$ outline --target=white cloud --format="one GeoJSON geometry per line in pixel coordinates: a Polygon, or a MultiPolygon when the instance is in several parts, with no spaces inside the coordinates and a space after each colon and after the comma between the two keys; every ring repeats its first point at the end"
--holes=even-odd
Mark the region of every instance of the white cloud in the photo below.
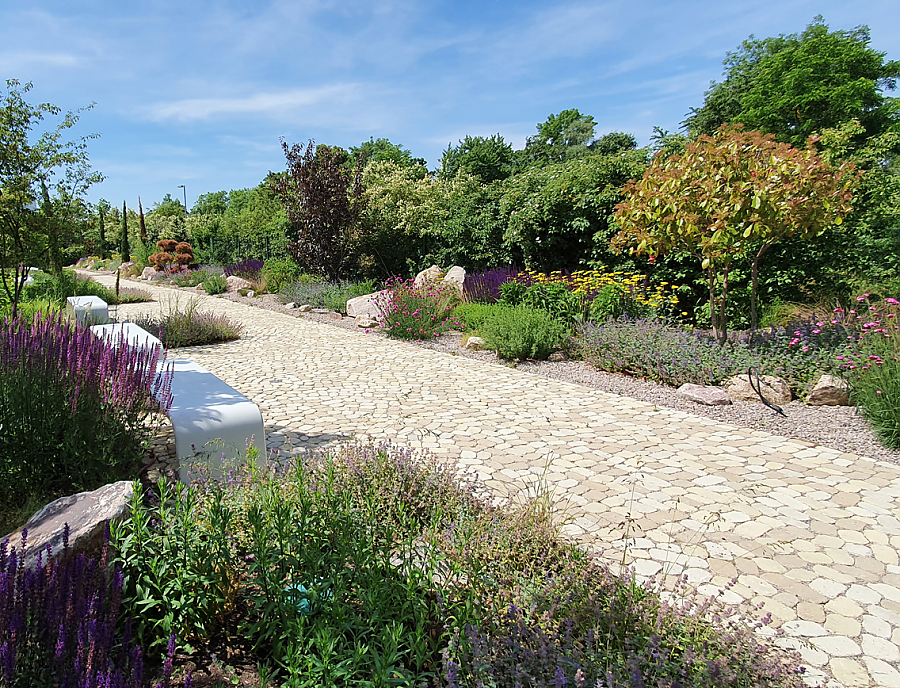
{"type": "Polygon", "coordinates": [[[153,104],[149,109],[149,118],[155,121],[175,120],[185,122],[240,115],[261,115],[269,118],[283,120],[292,119],[302,115],[319,119],[316,110],[346,107],[359,100],[359,84],[338,84],[318,88],[296,89],[278,92],[263,92],[241,97],[225,98],[193,98],[153,104]]]}

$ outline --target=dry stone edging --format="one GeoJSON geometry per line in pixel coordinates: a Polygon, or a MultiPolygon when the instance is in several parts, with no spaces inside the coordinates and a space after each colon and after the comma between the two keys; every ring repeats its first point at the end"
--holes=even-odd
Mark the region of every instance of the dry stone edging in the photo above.
{"type": "Polygon", "coordinates": [[[687,383],[680,386],[675,393],[676,397],[700,404],[712,406],[717,405],[730,405],[733,401],[726,390],[717,386],[707,386],[687,383]]]}
{"type": "MultiPolygon", "coordinates": [[[[783,378],[767,375],[759,375],[759,381],[760,391],[768,402],[778,405],[784,405],[790,403],[792,396],[790,386],[783,378]]],[[[733,401],[750,401],[761,402],[759,395],[753,388],[747,375],[739,375],[728,378],[721,384],[733,401]]]]}
{"type": "Polygon", "coordinates": [[[845,406],[849,404],[849,386],[846,381],[838,377],[826,374],[822,374],[808,397],[807,404],[815,405],[845,406]]]}

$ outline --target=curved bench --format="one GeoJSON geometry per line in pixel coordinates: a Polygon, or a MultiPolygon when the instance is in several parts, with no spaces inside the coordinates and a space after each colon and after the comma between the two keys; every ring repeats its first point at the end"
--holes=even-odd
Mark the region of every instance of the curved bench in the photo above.
{"type": "Polygon", "coordinates": [[[171,392],[173,401],[168,414],[174,428],[180,480],[187,483],[199,475],[192,468],[200,464],[208,466],[203,476],[222,477],[232,468],[242,463],[249,443],[258,450],[257,465],[263,465],[266,459],[265,432],[261,413],[257,405],[198,364],[188,358],[165,362],[173,366],[171,392]]]}

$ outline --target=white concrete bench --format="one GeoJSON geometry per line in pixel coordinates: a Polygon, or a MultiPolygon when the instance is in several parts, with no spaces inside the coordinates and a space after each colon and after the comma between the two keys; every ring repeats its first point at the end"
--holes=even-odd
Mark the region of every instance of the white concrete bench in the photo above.
{"type": "Polygon", "coordinates": [[[265,434],[262,416],[258,406],[198,364],[188,359],[167,361],[173,366],[171,392],[173,401],[168,415],[174,428],[180,479],[186,483],[198,476],[197,464],[208,467],[202,475],[211,477],[222,477],[232,468],[242,465],[249,441],[259,451],[257,465],[263,465],[266,458],[265,434]]]}
{"type": "Polygon", "coordinates": [[[26,275],[26,279],[24,285],[26,286],[30,286],[34,284],[34,276],[42,271],[38,268],[34,267],[25,267],[26,275]]]}
{"type": "Polygon", "coordinates": [[[134,323],[124,322],[90,326],[90,331],[107,341],[110,346],[116,348],[123,342],[129,346],[140,349],[151,349],[158,346],[162,354],[163,347],[161,341],[156,337],[134,323]]]}
{"type": "Polygon", "coordinates": [[[74,319],[80,324],[104,324],[109,322],[109,315],[107,303],[97,296],[73,296],[67,298],[66,312],[69,317],[74,319]]]}

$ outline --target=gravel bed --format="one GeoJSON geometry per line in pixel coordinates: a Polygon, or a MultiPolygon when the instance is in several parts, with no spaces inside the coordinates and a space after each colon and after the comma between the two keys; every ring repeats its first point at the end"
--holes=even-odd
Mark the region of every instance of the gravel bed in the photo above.
{"type": "MultiPolygon", "coordinates": [[[[787,417],[782,417],[758,402],[736,402],[729,406],[705,406],[676,398],[674,388],[647,380],[599,370],[584,361],[570,360],[556,353],[549,361],[533,361],[514,363],[515,368],[528,373],[583,385],[606,392],[629,397],[661,407],[672,408],[740,427],[755,429],[900,465],[900,452],[882,446],[872,432],[866,419],[853,407],[811,406],[795,401],[783,407],[787,417]]],[[[285,307],[276,295],[264,295],[254,298],[242,297],[235,293],[226,293],[223,298],[268,310],[285,313],[363,333],[352,318],[337,319],[333,313],[301,313],[285,307]]],[[[461,346],[459,333],[450,332],[434,340],[411,343],[425,348],[477,359],[491,364],[509,366],[510,362],[499,359],[493,352],[467,350],[461,346]]],[[[367,336],[386,336],[371,331],[367,336]]]]}

